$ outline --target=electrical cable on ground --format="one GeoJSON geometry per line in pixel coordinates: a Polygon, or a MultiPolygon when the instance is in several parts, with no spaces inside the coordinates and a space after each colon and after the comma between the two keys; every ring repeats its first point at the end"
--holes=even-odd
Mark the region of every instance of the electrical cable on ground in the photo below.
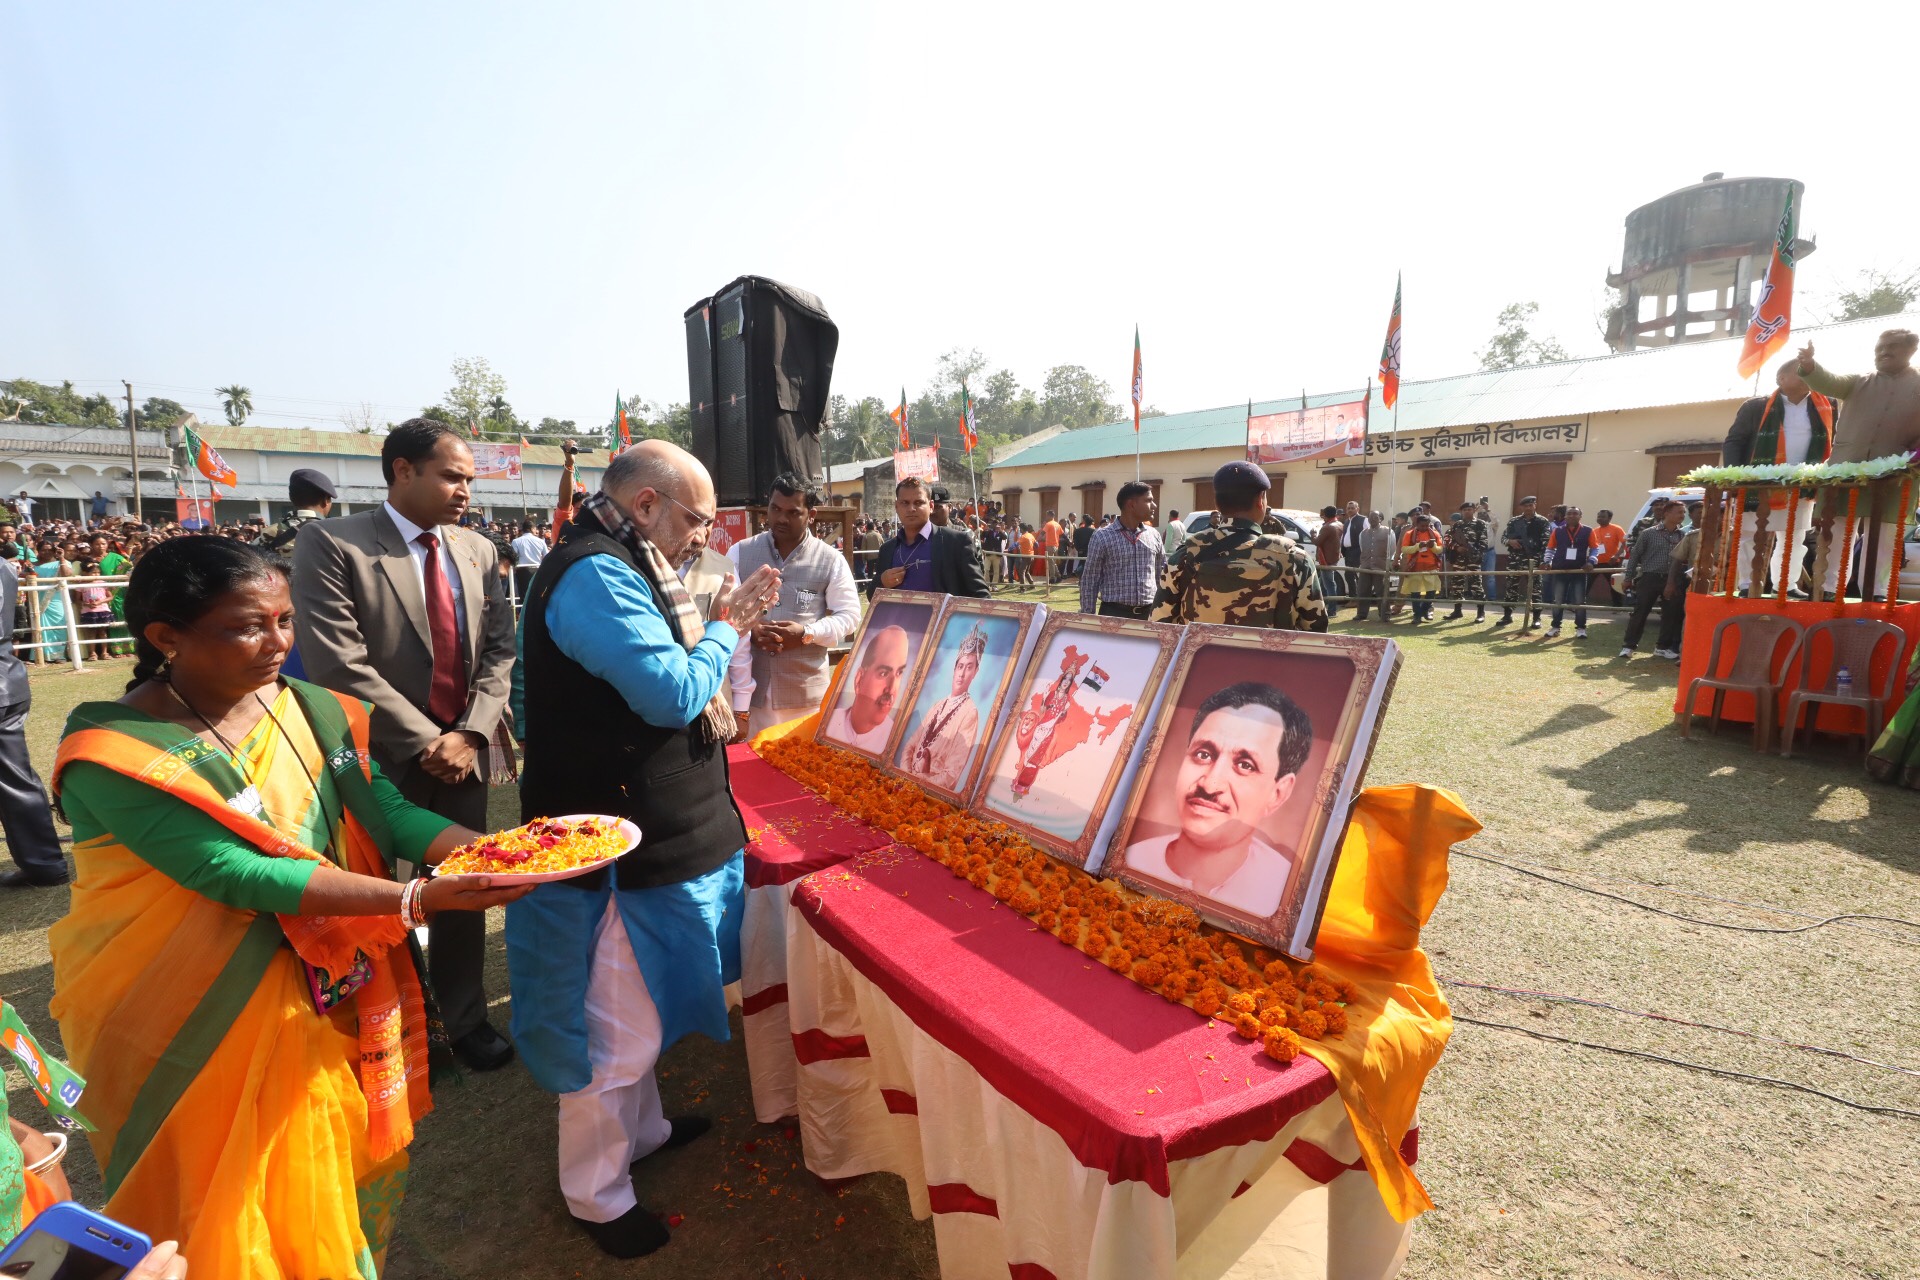
{"type": "Polygon", "coordinates": [[[1810,1086],[1790,1081],[1701,1064],[1640,1050],[1582,1040],[1522,1026],[1485,1020],[1455,1013],[1453,1021],[1477,1026],[1514,1032],[1542,1040],[1602,1051],[1743,1081],[1806,1093],[1864,1112],[1898,1116],[1920,1120],[1920,1111],[1863,1103],[1810,1086]]]}
{"type": "Polygon", "coordinates": [[[1920,1078],[1920,1069],[1882,1062],[1841,1050],[1803,1043],[1742,1029],[1695,1021],[1661,1013],[1636,1010],[1594,999],[1527,989],[1518,989],[1470,982],[1445,975],[1436,975],[1445,985],[1519,997],[1573,1004],[1607,1010],[1625,1015],[1698,1029],[1703,1029],[1779,1045],[1811,1053],[1845,1059],[1879,1069],[1920,1078]]]}
{"type": "MultiPolygon", "coordinates": [[[[1803,933],[1832,924],[1854,921],[1874,921],[1899,925],[1920,930],[1920,922],[1882,915],[1862,913],[1847,913],[1816,919],[1805,925],[1787,927],[1749,926],[1691,916],[1671,911],[1621,895],[1568,881],[1522,865],[1486,855],[1456,848],[1452,854],[1486,862],[1577,891],[1615,900],[1659,915],[1703,926],[1748,933],[1786,935],[1803,933]]],[[[1866,930],[1892,939],[1897,936],[1874,930],[1866,930]]],[[[1782,911],[1778,913],[1800,917],[1803,913],[1782,911]]]]}

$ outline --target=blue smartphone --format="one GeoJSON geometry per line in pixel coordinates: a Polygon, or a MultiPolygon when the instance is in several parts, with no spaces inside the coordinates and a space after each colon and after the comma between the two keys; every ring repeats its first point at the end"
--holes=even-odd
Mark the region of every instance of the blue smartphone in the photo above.
{"type": "Polygon", "coordinates": [[[120,1280],[152,1250],[148,1237],[72,1201],[52,1205],[29,1222],[0,1255],[0,1276],[28,1280],[120,1280]]]}

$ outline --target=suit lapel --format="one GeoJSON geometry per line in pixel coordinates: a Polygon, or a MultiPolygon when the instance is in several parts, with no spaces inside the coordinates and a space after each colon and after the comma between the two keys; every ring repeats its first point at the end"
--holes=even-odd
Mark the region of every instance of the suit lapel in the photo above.
{"type": "Polygon", "coordinates": [[[444,526],[440,532],[462,584],[462,602],[465,614],[465,632],[467,655],[467,671],[476,670],[482,629],[482,618],[486,596],[478,560],[463,531],[454,526],[444,526]]]}
{"type": "Polygon", "coordinates": [[[432,637],[425,610],[424,589],[417,564],[393,520],[383,506],[375,510],[373,525],[381,552],[380,565],[404,612],[414,628],[428,654],[432,654],[432,637]]]}

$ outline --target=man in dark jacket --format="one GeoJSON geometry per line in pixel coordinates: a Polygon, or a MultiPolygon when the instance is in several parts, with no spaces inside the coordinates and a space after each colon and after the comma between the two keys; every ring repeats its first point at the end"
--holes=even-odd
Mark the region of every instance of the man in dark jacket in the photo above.
{"type": "Polygon", "coordinates": [[[44,787],[30,760],[24,729],[32,699],[27,672],[12,648],[13,624],[19,579],[14,559],[0,559],[0,821],[15,868],[0,875],[0,886],[11,888],[60,885],[69,881],[68,869],[58,841],[44,787]]]}
{"type": "Polygon", "coordinates": [[[924,591],[984,599],[990,595],[972,539],[957,530],[932,525],[930,498],[926,484],[913,476],[897,483],[895,508],[902,530],[881,546],[874,561],[877,572],[865,585],[869,598],[878,587],[924,591]]]}
{"type": "MultiPolygon", "coordinates": [[[[1776,372],[1776,390],[1767,396],[1750,398],[1741,405],[1723,444],[1724,465],[1761,465],[1823,463],[1831,458],[1838,408],[1827,396],[1813,392],[1800,375],[1796,361],[1787,361],[1776,372]]],[[[1776,538],[1786,537],[1791,545],[1798,548],[1811,528],[1816,510],[1811,491],[1803,491],[1791,530],[1783,527],[1789,501],[1784,493],[1770,501],[1770,527],[1762,533],[1757,520],[1749,520],[1749,533],[1735,553],[1738,588],[1744,593],[1750,588],[1755,554],[1766,555],[1771,567],[1776,538]]],[[[1759,494],[1749,491],[1744,508],[1750,513],[1757,511],[1759,494]]],[[[1838,575],[1839,556],[1834,556],[1829,568],[1829,592],[1838,575]]]]}
{"type": "Polygon", "coordinates": [[[611,814],[637,824],[640,845],[608,869],[540,886],[506,915],[515,1036],[536,1083],[559,1096],[559,1180],[570,1214],[604,1251],[621,1258],[639,1257],[668,1242],[667,1226],[637,1201],[629,1168],[661,1148],[683,1145],[711,1127],[704,1116],[666,1117],[653,1069],[659,1054],[688,1030],[728,1039],[725,985],[738,979],[746,833],[730,792],[725,750],[735,726],[725,695],[731,654],[777,593],[781,574],[767,565],[715,593],[704,620],[674,568],[702,549],[717,512],[711,478],[696,458],[665,441],[638,442],[608,462],[600,492],[583,503],[532,580],[524,616],[527,767],[521,787],[522,819],[573,813],[611,814]]]}

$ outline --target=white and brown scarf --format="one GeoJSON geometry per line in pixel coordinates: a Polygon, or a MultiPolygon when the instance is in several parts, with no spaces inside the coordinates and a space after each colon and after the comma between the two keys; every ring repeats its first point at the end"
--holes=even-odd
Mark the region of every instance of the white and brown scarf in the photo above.
{"type": "MultiPolygon", "coordinates": [[[[579,518],[592,520],[630,551],[660,597],[667,601],[666,620],[676,639],[690,652],[704,636],[704,623],[681,579],[656,546],[644,536],[622,510],[601,491],[586,499],[578,509],[579,518]]],[[[708,703],[697,722],[701,737],[707,742],[724,744],[733,738],[737,726],[726,696],[725,683],[708,703]]]]}

